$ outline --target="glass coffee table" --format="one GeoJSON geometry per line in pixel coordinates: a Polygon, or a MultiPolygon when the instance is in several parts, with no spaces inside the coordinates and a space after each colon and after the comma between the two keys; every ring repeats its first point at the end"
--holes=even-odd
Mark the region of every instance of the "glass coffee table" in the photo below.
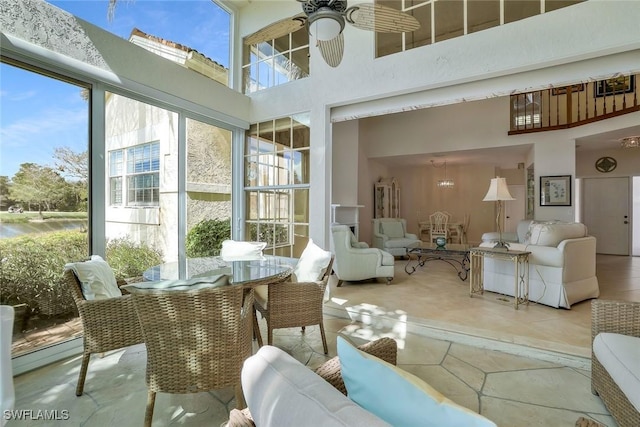
{"type": "Polygon", "coordinates": [[[405,267],[406,274],[412,274],[416,271],[418,267],[423,267],[428,261],[443,261],[455,268],[459,278],[463,281],[467,279],[470,268],[470,261],[469,254],[470,246],[466,244],[447,244],[443,246],[439,246],[434,243],[424,242],[420,242],[407,247],[407,254],[409,259],[405,267]]]}

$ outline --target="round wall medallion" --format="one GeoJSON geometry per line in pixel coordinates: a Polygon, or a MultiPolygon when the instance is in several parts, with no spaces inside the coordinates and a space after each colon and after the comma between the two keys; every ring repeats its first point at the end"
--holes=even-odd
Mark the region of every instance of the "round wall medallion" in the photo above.
{"type": "Polygon", "coordinates": [[[616,169],[617,165],[617,161],[614,158],[610,157],[600,157],[595,163],[595,168],[600,172],[607,173],[612,171],[616,169]]]}

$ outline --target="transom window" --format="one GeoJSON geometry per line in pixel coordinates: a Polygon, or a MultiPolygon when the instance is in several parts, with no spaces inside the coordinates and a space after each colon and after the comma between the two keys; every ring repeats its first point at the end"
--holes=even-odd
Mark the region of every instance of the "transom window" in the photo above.
{"type": "Polygon", "coordinates": [[[420,23],[421,27],[414,32],[406,33],[376,33],[376,57],[379,57],[427,45],[516,21],[579,3],[585,0],[431,0],[375,0],[376,3],[406,12],[413,15],[420,23]]]}
{"type": "Polygon", "coordinates": [[[252,93],[264,89],[309,76],[309,38],[307,32],[302,29],[279,38],[252,45],[244,45],[243,54],[243,79],[244,93],[252,93]]]}
{"type": "Polygon", "coordinates": [[[159,198],[160,142],[156,141],[139,145],[125,149],[109,151],[110,205],[123,205],[123,182],[126,182],[126,206],[159,206],[159,198]],[[126,174],[123,168],[126,163],[126,174]]]}

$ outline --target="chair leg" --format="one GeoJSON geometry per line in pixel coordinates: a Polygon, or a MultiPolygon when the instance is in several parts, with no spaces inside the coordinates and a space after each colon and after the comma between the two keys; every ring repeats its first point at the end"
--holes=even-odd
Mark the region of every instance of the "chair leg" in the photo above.
{"type": "Polygon", "coordinates": [[[268,335],[267,333],[268,339],[268,345],[272,345],[273,339],[273,331],[270,325],[267,322],[268,335]]]}
{"type": "Polygon", "coordinates": [[[319,326],[323,345],[324,353],[325,355],[328,354],[328,349],[325,332],[323,322],[320,322],[319,326]]]}
{"type": "Polygon", "coordinates": [[[244,398],[243,391],[241,385],[242,384],[238,384],[234,387],[235,391],[236,405],[236,409],[243,409],[247,407],[246,402],[244,398]]]}
{"type": "Polygon", "coordinates": [[[258,344],[258,346],[261,347],[263,346],[263,342],[258,323],[256,310],[254,308],[253,313],[253,334],[255,339],[256,337],[258,344]]]}
{"type": "Polygon", "coordinates": [[[389,285],[390,285],[392,280],[393,280],[393,277],[387,277],[387,281],[386,284],[389,285]]]}
{"type": "Polygon", "coordinates": [[[148,391],[148,396],[145,414],[144,425],[146,427],[151,427],[154,409],[155,404],[156,392],[152,391],[148,391]]]}
{"type": "Polygon", "coordinates": [[[306,328],[305,326],[304,326],[301,327],[301,331],[304,335],[306,328]]]}
{"type": "Polygon", "coordinates": [[[343,282],[343,280],[339,279],[337,284],[336,287],[341,287],[341,286],[343,282]]]}
{"type": "Polygon", "coordinates": [[[90,353],[83,353],[83,358],[81,363],[81,367],[78,380],[76,391],[76,396],[80,396],[83,394],[83,390],[89,363],[90,357],[90,353]]]}

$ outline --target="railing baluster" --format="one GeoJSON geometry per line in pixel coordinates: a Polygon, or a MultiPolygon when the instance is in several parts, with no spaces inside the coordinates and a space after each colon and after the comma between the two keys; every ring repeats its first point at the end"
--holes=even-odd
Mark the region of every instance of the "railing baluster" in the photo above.
{"type": "Polygon", "coordinates": [[[640,111],[639,99],[638,95],[640,91],[634,83],[638,76],[632,74],[630,86],[625,83],[630,80],[624,80],[619,84],[620,78],[606,82],[593,81],[564,87],[542,89],[526,93],[512,94],[510,98],[512,122],[509,134],[514,134],[567,128],[609,118],[623,114],[640,111]],[[589,98],[593,98],[593,115],[590,114],[591,102],[589,98]],[[559,99],[562,95],[566,96],[563,102],[559,99]]]}

